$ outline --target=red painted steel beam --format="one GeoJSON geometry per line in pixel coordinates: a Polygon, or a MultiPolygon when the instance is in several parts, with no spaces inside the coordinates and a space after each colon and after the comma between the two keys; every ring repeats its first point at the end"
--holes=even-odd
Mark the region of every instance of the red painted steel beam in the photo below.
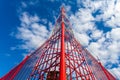
{"type": "Polygon", "coordinates": [[[60,61],[60,73],[59,80],[66,80],[66,71],[65,58],[65,40],[64,42],[65,38],[65,31],[64,18],[64,9],[63,6],[61,10],[62,16],[61,29],[62,29],[61,32],[61,48],[60,61]]]}
{"type": "Polygon", "coordinates": [[[21,69],[27,60],[28,60],[29,56],[26,56],[26,57],[20,64],[10,71],[10,72],[0,79],[1,80],[7,80],[8,78],[9,77],[9,80],[14,80],[15,77],[21,69]],[[12,74],[12,76],[9,76],[10,75],[12,74]],[[12,73],[13,72],[15,73],[12,73]]]}
{"type": "Polygon", "coordinates": [[[10,80],[13,80],[18,73],[26,62],[28,60],[29,56],[26,56],[26,57],[20,64],[16,71],[13,75],[10,80]]]}
{"type": "Polygon", "coordinates": [[[101,67],[107,78],[108,78],[108,80],[117,80],[114,78],[114,76],[111,75],[109,72],[102,66],[101,62],[98,62],[101,67]],[[108,74],[110,74],[108,75],[108,74]],[[110,77],[112,77],[110,78],[110,77]],[[112,78],[112,79],[111,79],[112,78]]]}

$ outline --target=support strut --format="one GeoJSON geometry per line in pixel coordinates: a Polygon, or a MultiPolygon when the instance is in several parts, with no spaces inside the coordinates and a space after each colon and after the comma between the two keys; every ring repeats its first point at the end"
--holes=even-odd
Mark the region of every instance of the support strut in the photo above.
{"type": "Polygon", "coordinates": [[[66,68],[65,63],[65,40],[64,42],[65,38],[65,31],[64,18],[64,8],[62,6],[61,11],[62,18],[61,27],[61,48],[60,61],[60,73],[59,80],[66,80],[66,69],[65,66],[66,68]]]}

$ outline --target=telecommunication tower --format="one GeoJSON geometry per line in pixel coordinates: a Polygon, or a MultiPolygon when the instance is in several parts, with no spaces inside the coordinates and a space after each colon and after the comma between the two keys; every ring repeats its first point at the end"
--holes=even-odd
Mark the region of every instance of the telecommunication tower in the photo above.
{"type": "Polygon", "coordinates": [[[50,37],[47,41],[36,50],[28,56],[18,65],[9,72],[4,76],[0,79],[3,80],[116,80],[114,76],[104,68],[102,64],[94,58],[86,48],[82,47],[82,45],[75,39],[70,22],[67,18],[66,16],[64,7],[61,7],[61,12],[55,24],[52,35],[50,37]]]}

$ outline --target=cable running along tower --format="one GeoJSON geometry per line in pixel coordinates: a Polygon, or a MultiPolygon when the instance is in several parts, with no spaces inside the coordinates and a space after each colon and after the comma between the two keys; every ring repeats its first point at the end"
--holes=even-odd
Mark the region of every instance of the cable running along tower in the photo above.
{"type": "Polygon", "coordinates": [[[28,56],[18,65],[5,75],[0,80],[116,80],[114,76],[104,68],[102,64],[98,61],[89,53],[87,49],[83,48],[81,44],[76,40],[72,31],[72,28],[69,21],[66,16],[64,8],[62,6],[61,11],[61,12],[57,20],[51,36],[45,43],[32,53],[28,56]]]}

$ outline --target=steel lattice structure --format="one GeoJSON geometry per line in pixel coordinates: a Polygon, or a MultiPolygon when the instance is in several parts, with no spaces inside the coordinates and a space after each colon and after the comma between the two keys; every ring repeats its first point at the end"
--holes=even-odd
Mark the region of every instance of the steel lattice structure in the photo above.
{"type": "Polygon", "coordinates": [[[70,23],[65,14],[65,11],[63,7],[61,9],[61,13],[58,18],[56,22],[55,27],[51,36],[44,44],[28,56],[18,65],[14,68],[8,73],[3,77],[2,76],[1,80],[116,80],[114,76],[105,69],[100,62],[95,59],[88,51],[88,50],[83,47],[82,46],[75,38],[73,33],[72,30],[70,23]]]}

